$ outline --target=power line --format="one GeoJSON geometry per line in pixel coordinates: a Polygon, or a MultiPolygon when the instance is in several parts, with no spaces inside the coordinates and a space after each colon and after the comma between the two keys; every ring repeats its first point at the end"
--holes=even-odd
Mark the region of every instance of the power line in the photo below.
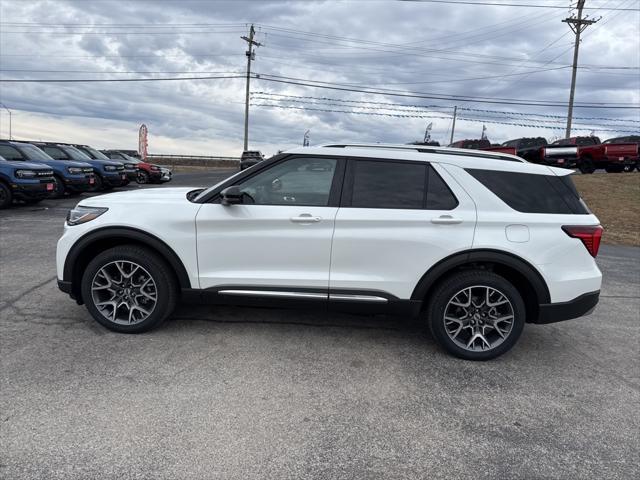
{"type": "MultiPolygon", "coordinates": [[[[261,80],[321,88],[385,95],[414,98],[423,98],[438,99],[458,101],[465,101],[487,103],[500,103],[521,105],[544,106],[566,106],[567,102],[556,102],[548,100],[541,100],[519,99],[495,97],[482,97],[474,96],[416,92],[393,89],[366,89],[365,91],[366,86],[311,80],[299,78],[267,74],[256,74],[261,80]]],[[[599,108],[608,108],[612,106],[615,108],[640,108],[640,105],[636,106],[632,106],[627,102],[620,103],[594,103],[587,105],[580,105],[584,108],[588,107],[599,108]]]]}
{"type": "MultiPolygon", "coordinates": [[[[376,112],[361,112],[345,110],[325,109],[305,107],[285,106],[274,104],[251,103],[251,106],[262,107],[285,109],[311,111],[316,111],[328,113],[344,113],[369,116],[380,116],[396,118],[415,118],[450,119],[450,116],[441,116],[426,114],[422,115],[410,114],[391,114],[376,112]]],[[[559,130],[563,127],[523,123],[505,122],[489,120],[462,117],[458,116],[457,119],[475,122],[517,126],[536,128],[542,128],[555,130],[559,130]]],[[[606,129],[598,128],[597,131],[607,131],[619,133],[635,133],[635,131],[630,131],[615,129],[606,129]]],[[[580,130],[592,130],[594,126],[589,126],[580,130]]]]}
{"type": "Polygon", "coordinates": [[[180,77],[148,78],[109,79],[0,79],[0,83],[95,83],[118,82],[142,82],[165,81],[198,80],[230,79],[245,78],[245,75],[235,75],[233,76],[202,76],[180,77]]]}
{"type": "MultiPolygon", "coordinates": [[[[403,104],[397,103],[354,100],[349,100],[326,97],[302,96],[258,91],[251,94],[273,97],[277,100],[281,97],[288,99],[315,100],[322,101],[342,102],[342,103],[359,105],[364,104],[368,105],[415,108],[427,108],[431,109],[440,108],[451,110],[451,106],[437,105],[431,105],[403,104]]],[[[562,115],[543,114],[531,112],[508,112],[499,110],[483,109],[459,107],[460,110],[485,113],[504,114],[530,117],[533,116],[554,119],[566,119],[566,116],[562,115]]],[[[619,119],[603,117],[573,117],[580,120],[592,120],[621,121],[632,122],[640,124],[640,120],[626,119],[619,119]]]]}
{"type": "MultiPolygon", "coordinates": [[[[411,2],[428,3],[451,4],[481,6],[519,7],[528,8],[541,8],[560,9],[567,10],[567,6],[560,6],[518,3],[504,3],[488,2],[474,1],[452,0],[401,0],[399,1],[411,2]]],[[[624,8],[602,7],[588,7],[584,9],[595,10],[624,11],[640,11],[640,8],[624,8]]]]}
{"type": "MultiPolygon", "coordinates": [[[[566,104],[561,102],[493,98],[489,97],[473,97],[467,96],[412,92],[401,93],[387,89],[369,89],[341,86],[327,82],[316,82],[312,80],[298,79],[291,77],[279,76],[264,74],[252,74],[252,78],[264,81],[341,91],[358,92],[363,93],[410,98],[421,98],[479,103],[515,105],[534,106],[547,106],[551,107],[566,106],[566,104]]],[[[80,83],[135,82],[173,81],[196,80],[229,79],[246,78],[240,75],[231,76],[205,76],[150,78],[116,79],[0,79],[0,83],[80,83]]],[[[598,103],[596,104],[584,104],[576,105],[575,108],[621,109],[640,109],[640,106],[632,106],[627,103],[622,104],[608,103],[598,103]]]]}

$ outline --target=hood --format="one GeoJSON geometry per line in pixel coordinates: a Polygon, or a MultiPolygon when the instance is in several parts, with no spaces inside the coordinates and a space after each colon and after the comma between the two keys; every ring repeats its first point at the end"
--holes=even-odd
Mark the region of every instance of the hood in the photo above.
{"type": "Polygon", "coordinates": [[[95,159],[86,160],[86,162],[89,163],[94,166],[102,167],[108,165],[112,166],[119,167],[123,166],[123,163],[118,161],[109,160],[95,159]]]}
{"type": "Polygon", "coordinates": [[[0,165],[5,165],[16,168],[20,169],[43,170],[51,170],[51,166],[41,163],[32,162],[24,161],[5,161],[0,163],[0,165]]]}
{"type": "Polygon", "coordinates": [[[76,161],[60,160],[50,159],[52,160],[38,160],[37,164],[38,163],[43,164],[48,166],[52,166],[61,168],[68,167],[93,168],[89,163],[85,162],[76,161]]]}
{"type": "Polygon", "coordinates": [[[166,203],[189,202],[186,197],[188,192],[198,189],[200,187],[180,187],[176,188],[150,188],[132,191],[118,192],[84,199],[78,204],[84,206],[108,206],[109,204],[120,203],[134,204],[145,203],[155,203],[159,204],[166,203]]]}

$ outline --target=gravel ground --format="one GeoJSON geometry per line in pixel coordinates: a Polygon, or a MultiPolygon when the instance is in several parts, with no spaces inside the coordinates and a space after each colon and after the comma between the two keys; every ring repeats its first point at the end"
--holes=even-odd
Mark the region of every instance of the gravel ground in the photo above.
{"type": "MultiPolygon", "coordinates": [[[[598,261],[605,276],[601,301],[594,314],[581,319],[545,326],[527,325],[518,345],[502,358],[486,363],[465,362],[445,355],[419,325],[399,319],[266,309],[181,306],[174,321],[149,334],[127,336],[111,333],[94,322],[86,311],[56,289],[54,253],[65,213],[76,198],[0,212],[0,478],[23,479],[382,478],[594,478],[639,478],[639,397],[640,248],[602,246],[598,261]]],[[[176,174],[173,185],[208,185],[229,172],[176,174]]]]}

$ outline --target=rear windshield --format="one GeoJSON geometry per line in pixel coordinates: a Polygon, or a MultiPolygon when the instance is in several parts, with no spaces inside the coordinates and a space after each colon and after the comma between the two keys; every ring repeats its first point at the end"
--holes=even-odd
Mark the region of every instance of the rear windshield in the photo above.
{"type": "Polygon", "coordinates": [[[591,214],[581,199],[569,175],[564,176],[546,175],[539,175],[515,172],[497,171],[474,169],[466,169],[469,173],[510,207],[520,212],[527,213],[570,214],[591,214]]]}

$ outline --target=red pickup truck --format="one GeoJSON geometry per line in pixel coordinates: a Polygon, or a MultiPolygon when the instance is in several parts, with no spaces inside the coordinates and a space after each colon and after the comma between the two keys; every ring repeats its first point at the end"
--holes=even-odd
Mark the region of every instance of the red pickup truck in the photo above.
{"type": "MultiPolygon", "coordinates": [[[[640,153],[640,135],[631,135],[627,136],[619,137],[609,139],[604,141],[603,144],[611,144],[634,143],[637,145],[640,153]]],[[[637,156],[635,164],[625,165],[624,170],[626,172],[631,172],[635,169],[638,169],[640,172],[640,156],[637,156]]]]}
{"type": "Polygon", "coordinates": [[[603,168],[608,172],[622,172],[626,166],[627,170],[638,163],[638,143],[602,143],[598,137],[592,136],[580,136],[566,139],[557,140],[550,145],[555,146],[576,146],[578,159],[577,165],[582,173],[593,173],[596,169],[603,168]]]}

